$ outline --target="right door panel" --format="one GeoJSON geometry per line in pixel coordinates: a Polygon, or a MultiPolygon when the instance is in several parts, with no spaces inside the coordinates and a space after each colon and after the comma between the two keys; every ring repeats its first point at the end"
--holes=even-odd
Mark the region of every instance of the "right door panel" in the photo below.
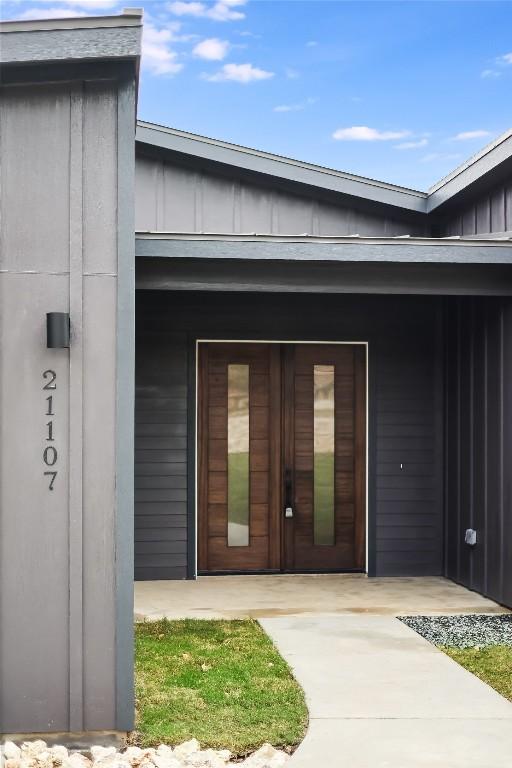
{"type": "Polygon", "coordinates": [[[284,423],[284,488],[285,506],[292,506],[293,516],[284,518],[284,554],[285,568],[290,571],[363,570],[365,566],[366,479],[366,349],[364,345],[299,344],[286,346],[284,350],[284,423]]]}

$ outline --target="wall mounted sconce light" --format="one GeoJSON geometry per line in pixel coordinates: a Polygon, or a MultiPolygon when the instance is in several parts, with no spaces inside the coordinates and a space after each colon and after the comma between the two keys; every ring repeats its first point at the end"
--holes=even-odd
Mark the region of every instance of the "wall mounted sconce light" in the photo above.
{"type": "Polygon", "coordinates": [[[70,318],[69,313],[59,312],[51,312],[46,315],[47,320],[46,324],[47,330],[47,348],[69,348],[70,344],[70,318]]]}

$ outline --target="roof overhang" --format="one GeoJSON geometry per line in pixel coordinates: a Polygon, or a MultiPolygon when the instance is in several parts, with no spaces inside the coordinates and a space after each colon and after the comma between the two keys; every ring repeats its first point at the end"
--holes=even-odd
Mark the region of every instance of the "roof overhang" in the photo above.
{"type": "Polygon", "coordinates": [[[417,213],[426,213],[426,193],[302,162],[292,159],[212,139],[138,120],[136,136],[137,142],[192,158],[196,158],[287,181],[330,192],[337,193],[417,213]]]}
{"type": "MultiPolygon", "coordinates": [[[[473,186],[483,182],[485,178],[496,173],[500,167],[504,168],[512,158],[512,129],[485,147],[478,153],[439,182],[430,189],[427,200],[427,212],[433,212],[441,207],[449,204],[462,194],[467,194],[473,186]]],[[[510,168],[506,168],[509,173],[510,168]]]]}
{"type": "Polygon", "coordinates": [[[512,240],[493,240],[452,238],[419,238],[405,237],[385,238],[363,237],[331,237],[260,235],[198,234],[193,233],[137,232],[136,237],[136,257],[252,260],[373,263],[416,264],[449,264],[512,265],[512,240]]]}
{"type": "Polygon", "coordinates": [[[121,15],[111,16],[0,22],[0,66],[28,64],[39,65],[44,63],[89,61],[98,60],[138,60],[140,56],[142,27],[142,11],[138,9],[127,9],[121,15]]]}

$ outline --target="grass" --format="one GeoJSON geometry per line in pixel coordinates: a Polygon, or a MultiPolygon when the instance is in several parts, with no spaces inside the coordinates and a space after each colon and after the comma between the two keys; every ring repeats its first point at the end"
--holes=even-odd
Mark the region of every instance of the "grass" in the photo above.
{"type": "Polygon", "coordinates": [[[137,718],[134,742],[142,746],[154,746],[161,743],[172,745],[196,737],[203,747],[227,748],[237,755],[243,756],[268,741],[276,747],[293,747],[302,741],[307,723],[307,711],[302,690],[293,677],[288,666],[259,625],[253,620],[216,621],[200,620],[162,621],[136,624],[136,684],[137,718]]]}
{"type": "Polygon", "coordinates": [[[488,684],[506,698],[512,701],[512,647],[505,645],[495,645],[481,648],[474,647],[463,649],[441,646],[440,647],[447,655],[488,684]]]}

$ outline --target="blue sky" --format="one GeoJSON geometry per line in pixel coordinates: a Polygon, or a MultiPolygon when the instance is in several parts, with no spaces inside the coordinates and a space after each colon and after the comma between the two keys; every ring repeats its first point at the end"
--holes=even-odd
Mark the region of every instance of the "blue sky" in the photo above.
{"type": "Polygon", "coordinates": [[[418,189],[425,189],[512,125],[512,2],[445,0],[387,2],[320,0],[158,0],[153,2],[102,0],[1,0],[2,16],[7,18],[116,13],[127,5],[144,6],[145,26],[138,118],[418,189]]]}

